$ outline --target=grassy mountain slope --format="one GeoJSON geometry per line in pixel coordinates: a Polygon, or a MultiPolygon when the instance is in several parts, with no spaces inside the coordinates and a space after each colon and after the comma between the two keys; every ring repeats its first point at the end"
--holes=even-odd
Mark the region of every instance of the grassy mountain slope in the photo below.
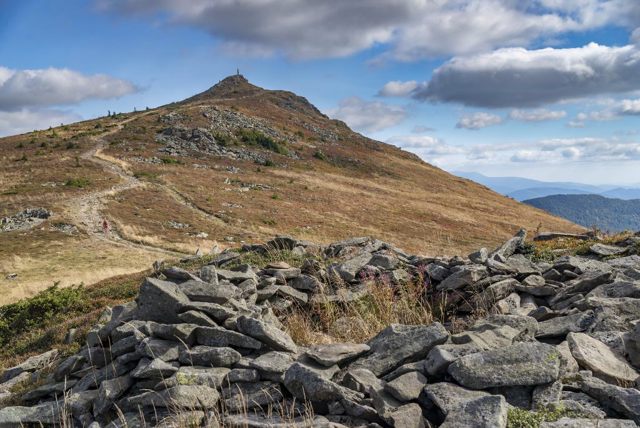
{"type": "Polygon", "coordinates": [[[609,198],[598,195],[554,195],[523,201],[528,204],[587,227],[595,226],[603,230],[613,232],[628,230],[640,230],[640,200],[625,200],[609,198]]]}
{"type": "Polygon", "coordinates": [[[255,87],[240,76],[234,76],[187,100],[147,111],[118,115],[1,139],[0,216],[8,216],[27,207],[46,207],[55,215],[33,229],[0,233],[0,303],[10,302],[61,280],[62,285],[85,283],[146,268],[154,259],[175,257],[219,244],[260,241],[277,234],[289,234],[323,243],[358,235],[373,235],[411,251],[432,255],[462,253],[481,245],[495,244],[512,235],[519,227],[580,231],[578,226],[502,196],[474,182],[451,175],[398,148],[372,140],[351,131],[344,123],[329,119],[303,98],[287,91],[270,91],[255,87]],[[107,218],[113,228],[106,237],[101,230],[102,218],[107,218]],[[18,273],[15,280],[3,280],[8,273],[18,273]]]}

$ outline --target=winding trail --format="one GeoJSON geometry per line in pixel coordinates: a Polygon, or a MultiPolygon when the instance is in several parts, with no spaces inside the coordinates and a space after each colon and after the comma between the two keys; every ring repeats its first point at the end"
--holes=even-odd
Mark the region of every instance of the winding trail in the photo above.
{"type": "MultiPolygon", "coordinates": [[[[72,223],[86,232],[91,238],[112,243],[118,245],[150,252],[163,254],[175,257],[184,257],[186,254],[164,248],[130,240],[125,238],[113,227],[106,236],[102,229],[103,216],[101,213],[105,200],[119,193],[147,185],[135,177],[118,162],[109,160],[107,156],[100,156],[106,144],[104,137],[121,130],[125,124],[147,113],[142,113],[119,122],[115,128],[98,136],[90,137],[96,143],[92,148],[81,155],[81,159],[90,161],[100,166],[105,171],[117,175],[121,182],[108,189],[95,191],[78,196],[70,200],[66,205],[66,213],[72,223]]],[[[193,205],[184,203],[187,207],[193,205]]]]}

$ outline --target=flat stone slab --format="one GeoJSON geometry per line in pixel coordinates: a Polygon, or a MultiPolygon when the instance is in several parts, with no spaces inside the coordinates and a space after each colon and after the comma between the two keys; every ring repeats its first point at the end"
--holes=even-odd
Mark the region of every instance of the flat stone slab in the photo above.
{"type": "Polygon", "coordinates": [[[508,407],[507,403],[502,395],[492,395],[465,402],[452,410],[447,416],[440,428],[476,428],[480,427],[493,428],[505,428],[507,424],[508,407]]]}
{"type": "Polygon", "coordinates": [[[334,365],[339,364],[357,357],[370,350],[369,346],[365,344],[356,344],[339,343],[335,344],[316,345],[307,350],[306,355],[318,363],[325,366],[330,367],[334,365]]]}
{"type": "Polygon", "coordinates": [[[559,337],[564,338],[568,333],[585,331],[594,320],[594,316],[593,311],[586,311],[562,317],[553,318],[539,323],[536,338],[548,338],[559,337]]]}
{"type": "Polygon", "coordinates": [[[381,376],[395,369],[405,363],[425,358],[429,351],[435,346],[443,343],[448,339],[449,335],[447,331],[441,324],[436,322],[430,325],[416,326],[393,324],[382,331],[367,343],[371,349],[367,355],[357,360],[351,367],[356,368],[365,368],[371,371],[377,376],[381,376]]]}
{"type": "Polygon", "coordinates": [[[240,332],[265,344],[275,351],[297,352],[297,347],[289,335],[275,326],[258,319],[252,318],[245,316],[240,316],[237,321],[237,327],[240,332]]]}
{"type": "Polygon", "coordinates": [[[554,346],[535,342],[528,342],[497,349],[490,350],[468,355],[462,357],[449,366],[448,372],[460,385],[474,389],[484,389],[492,387],[509,386],[526,386],[543,384],[552,382],[558,379],[560,367],[560,355],[554,346]]]}
{"type": "Polygon", "coordinates": [[[441,382],[439,383],[431,384],[424,386],[424,391],[427,398],[446,415],[462,404],[483,397],[491,395],[486,392],[467,389],[453,383],[445,382],[441,382]]]}
{"type": "Polygon", "coordinates": [[[566,418],[566,417],[554,422],[543,422],[540,424],[540,428],[634,428],[638,426],[632,420],[614,419],[597,420],[585,418],[566,418]]]}
{"type": "Polygon", "coordinates": [[[620,255],[625,253],[629,250],[627,248],[608,245],[598,243],[590,246],[590,251],[595,254],[603,257],[620,255]]]}
{"type": "Polygon", "coordinates": [[[616,354],[606,345],[598,340],[583,333],[570,333],[566,338],[573,356],[583,368],[591,370],[595,376],[611,383],[617,384],[634,382],[639,376],[638,372],[632,367],[621,357],[616,354]]]}
{"type": "Polygon", "coordinates": [[[385,386],[385,390],[390,393],[393,397],[402,402],[406,402],[416,400],[419,396],[427,382],[427,378],[419,372],[413,371],[402,375],[395,379],[389,382],[385,386]]]}

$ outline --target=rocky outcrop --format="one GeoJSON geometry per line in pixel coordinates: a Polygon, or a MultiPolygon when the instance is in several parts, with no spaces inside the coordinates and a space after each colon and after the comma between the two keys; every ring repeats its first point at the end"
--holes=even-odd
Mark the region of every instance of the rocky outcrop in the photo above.
{"type": "Polygon", "coordinates": [[[51,211],[44,208],[28,208],[9,217],[0,218],[0,232],[6,232],[18,230],[26,230],[34,227],[40,224],[52,215],[51,211]]]}
{"type": "Polygon", "coordinates": [[[552,263],[535,262],[527,257],[523,231],[496,250],[481,250],[465,258],[426,258],[410,255],[390,245],[370,238],[356,238],[324,247],[282,236],[262,245],[249,245],[238,251],[225,251],[196,273],[170,267],[145,280],[135,302],[110,309],[87,336],[87,345],[74,355],[59,357],[56,351],[32,358],[0,375],[0,400],[22,401],[22,405],[0,408],[0,428],[31,424],[103,427],[138,426],[180,426],[185,417],[189,426],[428,427],[506,427],[510,406],[531,410],[550,408],[567,412],[567,417],[544,426],[632,426],[640,421],[640,392],[636,389],[640,356],[640,297],[640,259],[625,252],[606,251],[607,256],[563,257],[552,263]],[[370,283],[378,282],[395,291],[409,281],[422,287],[421,298],[441,300],[446,317],[458,321],[422,325],[390,325],[364,344],[336,343],[306,347],[295,343],[280,322],[293,309],[311,311],[318,304],[346,305],[367,298],[370,283]],[[258,267],[239,263],[242,252],[273,254],[274,250],[286,250],[306,260],[297,268],[281,262],[258,267]],[[39,382],[19,398],[12,394],[15,384],[39,382]]]}

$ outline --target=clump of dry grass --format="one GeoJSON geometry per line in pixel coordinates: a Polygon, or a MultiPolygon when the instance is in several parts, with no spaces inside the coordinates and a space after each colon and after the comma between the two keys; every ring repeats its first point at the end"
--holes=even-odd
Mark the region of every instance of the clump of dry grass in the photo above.
{"type": "Polygon", "coordinates": [[[392,283],[388,277],[364,278],[368,294],[362,298],[348,303],[332,302],[321,296],[318,303],[314,304],[311,309],[296,309],[284,318],[285,327],[296,343],[306,345],[332,342],[345,341],[361,343],[366,341],[391,324],[404,324],[415,325],[428,324],[434,321],[444,321],[446,302],[443,295],[437,294],[430,295],[426,292],[430,284],[425,275],[419,274],[414,279],[398,284],[392,283]]]}
{"type": "Polygon", "coordinates": [[[624,232],[606,235],[603,235],[595,231],[594,235],[601,237],[598,239],[583,240],[571,238],[560,238],[547,241],[536,241],[531,244],[531,255],[534,261],[553,261],[556,257],[564,255],[587,255],[591,246],[597,243],[608,245],[612,245],[633,236],[633,232],[624,232]]]}

